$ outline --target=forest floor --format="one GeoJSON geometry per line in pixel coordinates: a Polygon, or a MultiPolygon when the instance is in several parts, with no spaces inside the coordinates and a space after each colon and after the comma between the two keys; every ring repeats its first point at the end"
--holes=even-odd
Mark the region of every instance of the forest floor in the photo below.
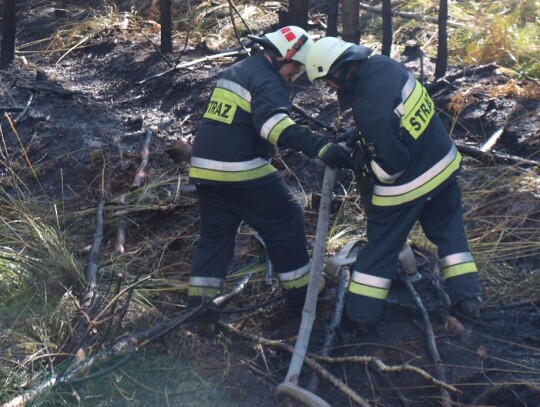
{"type": "MultiPolygon", "coordinates": [[[[149,23],[134,23],[127,13],[125,20],[87,38],[70,52],[34,54],[25,59],[18,57],[11,68],[1,72],[2,106],[30,107],[0,119],[5,152],[19,168],[30,198],[49,210],[54,204],[61,214],[70,250],[84,264],[94,237],[95,210],[101,197],[105,198],[105,223],[100,252],[100,283],[105,293],[120,272],[130,281],[150,275],[153,281],[136,291],[121,335],[144,330],[161,320],[181,315],[185,310],[187,279],[198,228],[198,211],[195,192],[186,182],[190,144],[208,95],[219,73],[243,55],[210,59],[174,71],[151,43],[159,44],[159,32],[149,23]],[[141,147],[149,128],[152,132],[142,186],[133,188],[133,180],[141,164],[141,147]],[[115,252],[117,221],[123,218],[127,237],[123,255],[115,252]],[[126,197],[127,215],[121,216],[121,196],[126,197]]],[[[248,307],[246,313],[222,313],[222,321],[240,331],[243,335],[223,327],[213,335],[200,335],[184,323],[156,342],[122,360],[120,366],[87,379],[59,386],[45,398],[47,405],[116,406],[270,406],[285,402],[274,399],[275,388],[284,378],[292,355],[268,339],[293,346],[301,319],[280,300],[258,307],[281,294],[276,282],[266,285],[263,272],[226,306],[230,310],[248,307]]],[[[508,281],[519,281],[525,288],[521,296],[488,295],[479,319],[469,319],[447,308],[440,293],[435,252],[419,238],[411,240],[424,278],[414,285],[429,314],[453,405],[469,406],[540,407],[540,252],[537,245],[525,256],[491,254],[489,262],[506,268],[509,276],[502,281],[492,281],[486,269],[480,271],[488,292],[502,293],[508,281]]],[[[463,179],[467,228],[478,227],[479,212],[499,211],[494,199],[506,202],[505,215],[519,217],[521,224],[534,230],[540,221],[538,166],[532,162],[540,160],[540,85],[502,70],[471,67],[465,75],[439,84],[431,92],[443,119],[460,147],[479,150],[496,131],[500,134],[491,155],[465,156],[463,179]],[[510,173],[529,183],[527,191],[496,185],[501,176],[510,173]],[[475,183],[480,177],[493,194],[481,195],[475,183]]],[[[371,363],[354,362],[351,356],[373,356],[390,366],[415,366],[437,377],[439,364],[433,358],[425,339],[426,326],[405,283],[395,281],[378,330],[366,338],[338,334],[330,352],[331,357],[350,357],[349,361],[318,362],[372,406],[441,406],[442,387],[406,368],[386,373],[371,363]]],[[[281,151],[276,164],[293,190],[306,200],[307,232],[312,244],[318,215],[309,204],[311,193],[319,193],[324,166],[291,151],[281,151]]],[[[330,133],[307,116],[336,127],[337,106],[334,95],[301,79],[290,92],[294,103],[309,115],[293,109],[293,118],[321,133],[330,133]]],[[[314,359],[322,348],[334,308],[337,282],[329,279],[328,290],[320,302],[308,352],[314,359]]],[[[250,229],[244,225],[239,236],[233,270],[264,267],[265,255],[250,229]]],[[[21,41],[29,42],[47,36],[35,27],[51,27],[63,10],[51,8],[20,22],[21,41]]],[[[352,175],[342,170],[336,202],[348,202],[346,219],[359,231],[364,218],[353,192],[347,192],[352,175]]],[[[322,377],[315,393],[334,406],[355,405],[355,400],[322,377]]],[[[201,41],[197,46],[187,47],[181,58],[182,63],[218,54],[201,41]]],[[[426,57],[423,65],[426,83],[432,83],[433,61],[426,57]]],[[[420,61],[402,56],[401,61],[418,76],[420,61]]],[[[3,315],[0,329],[14,326],[17,315],[3,315]]],[[[312,369],[304,364],[300,384],[307,388],[312,369]]],[[[336,238],[329,245],[329,255],[335,254],[345,242],[336,238]]],[[[351,113],[344,113],[340,127],[352,126],[351,113]]],[[[3,394],[15,396],[24,385],[11,382],[12,390],[3,394]]],[[[8,190],[8,172],[0,173],[0,186],[8,190]]],[[[472,233],[476,246],[481,248],[482,235],[472,233]]],[[[183,40],[175,38],[175,51],[184,47],[183,40]]],[[[331,216],[335,225],[341,222],[338,211],[331,216]]],[[[449,74],[460,72],[464,67],[451,67],[449,74]]],[[[3,338],[1,348],[11,347],[3,338]]]]}

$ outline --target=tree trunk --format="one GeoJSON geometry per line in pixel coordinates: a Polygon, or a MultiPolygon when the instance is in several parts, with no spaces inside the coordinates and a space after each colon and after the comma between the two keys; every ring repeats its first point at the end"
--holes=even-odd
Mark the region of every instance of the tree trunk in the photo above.
{"type": "Polygon", "coordinates": [[[326,36],[337,36],[338,32],[337,28],[337,24],[339,11],[339,6],[340,0],[328,0],[327,25],[326,36]]]}
{"type": "Polygon", "coordinates": [[[2,37],[1,46],[1,67],[6,68],[13,62],[15,51],[16,25],[15,0],[4,0],[3,15],[2,37]]]}
{"type": "Polygon", "coordinates": [[[382,54],[387,56],[391,56],[391,49],[393,40],[392,21],[392,9],[391,0],[382,0],[382,17],[383,27],[382,50],[382,54]]]}
{"type": "Polygon", "coordinates": [[[438,44],[437,57],[435,71],[435,77],[436,79],[444,77],[446,73],[447,67],[448,54],[447,43],[447,32],[448,10],[448,0],[440,0],[439,6],[438,29],[438,44]]]}
{"type": "Polygon", "coordinates": [[[295,25],[307,30],[308,15],[309,5],[309,0],[289,0],[289,11],[287,21],[287,25],[295,25]]]}
{"type": "Polygon", "coordinates": [[[173,52],[172,39],[172,28],[171,5],[171,0],[160,0],[160,14],[161,36],[161,52],[165,54],[173,52]]]}
{"type": "Polygon", "coordinates": [[[359,43],[360,37],[360,28],[359,23],[360,19],[359,14],[359,0],[342,0],[342,11],[343,33],[343,40],[357,44],[359,43]]]}

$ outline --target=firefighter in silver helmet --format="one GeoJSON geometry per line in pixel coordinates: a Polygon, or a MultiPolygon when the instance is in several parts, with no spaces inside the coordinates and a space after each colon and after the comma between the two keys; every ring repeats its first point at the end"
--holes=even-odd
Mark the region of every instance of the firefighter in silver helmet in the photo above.
{"type": "Polygon", "coordinates": [[[350,164],[350,152],[341,145],[331,143],[298,124],[289,115],[290,105],[286,85],[302,74],[309,49],[313,44],[306,31],[298,27],[288,26],[260,37],[250,36],[251,40],[261,46],[263,50],[233,65],[223,72],[211,93],[194,141],[190,171],[190,182],[196,185],[200,210],[200,234],[189,279],[188,308],[194,308],[206,298],[212,298],[224,288],[227,270],[233,257],[236,236],[240,223],[244,221],[257,231],[262,238],[281,286],[286,292],[286,296],[293,307],[300,309],[303,304],[309,279],[310,261],[308,254],[303,209],[271,161],[276,147],[296,149],[311,157],[320,159],[327,165],[334,168],[350,164]]]}
{"type": "Polygon", "coordinates": [[[398,62],[386,56],[374,54],[369,48],[332,37],[325,37],[315,42],[309,51],[306,64],[306,72],[310,81],[321,78],[337,92],[339,102],[343,109],[351,108],[356,126],[357,147],[361,153],[357,155],[356,170],[371,180],[371,186],[362,197],[367,217],[367,244],[358,252],[347,296],[345,324],[361,332],[371,332],[379,319],[397,268],[399,254],[412,227],[419,222],[426,236],[436,245],[446,281],[446,287],[452,302],[459,311],[471,315],[478,315],[481,291],[476,265],[470,252],[462,217],[461,192],[456,178],[461,164],[461,156],[436,112],[434,103],[422,84],[398,62]]]}

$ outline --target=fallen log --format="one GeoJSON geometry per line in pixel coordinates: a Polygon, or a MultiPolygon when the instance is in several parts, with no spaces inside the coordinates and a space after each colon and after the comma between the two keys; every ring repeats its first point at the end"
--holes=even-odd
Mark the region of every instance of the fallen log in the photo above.
{"type": "Polygon", "coordinates": [[[476,75],[485,73],[490,72],[494,70],[499,68],[499,66],[495,64],[488,64],[480,66],[472,67],[467,67],[453,74],[442,77],[433,82],[425,84],[424,86],[429,93],[432,94],[438,91],[444,87],[449,85],[453,81],[463,77],[476,75]]]}
{"type": "Polygon", "coordinates": [[[58,85],[51,85],[35,82],[25,82],[17,80],[14,85],[19,88],[31,91],[39,91],[54,94],[62,98],[70,98],[76,95],[83,93],[80,91],[74,91],[68,90],[58,85]]]}
{"type": "Polygon", "coordinates": [[[210,61],[210,60],[227,57],[231,57],[239,55],[245,52],[243,51],[230,51],[208,56],[176,65],[172,68],[137,82],[139,85],[144,83],[150,80],[156,79],[160,77],[178,70],[192,66],[202,62],[210,61]]]}
{"type": "MultiPolygon", "coordinates": [[[[157,204],[152,204],[134,207],[130,207],[124,204],[121,204],[120,198],[115,198],[107,203],[104,208],[105,211],[113,211],[112,216],[115,217],[120,217],[132,214],[148,212],[159,212],[170,213],[179,210],[191,207],[197,203],[195,202],[176,204],[167,204],[163,205],[157,204]],[[127,206],[124,210],[123,206],[127,206]]],[[[95,211],[95,208],[85,208],[77,212],[77,216],[86,216],[95,211]]],[[[192,192],[191,187],[193,185],[189,185],[190,189],[184,188],[180,188],[180,192],[190,193],[192,192]]]]}
{"type": "Polygon", "coordinates": [[[494,151],[484,151],[480,148],[469,145],[458,141],[454,141],[459,151],[463,154],[479,160],[484,165],[496,164],[511,165],[520,165],[528,167],[532,166],[536,167],[540,165],[539,161],[524,158],[493,150],[494,151]]]}

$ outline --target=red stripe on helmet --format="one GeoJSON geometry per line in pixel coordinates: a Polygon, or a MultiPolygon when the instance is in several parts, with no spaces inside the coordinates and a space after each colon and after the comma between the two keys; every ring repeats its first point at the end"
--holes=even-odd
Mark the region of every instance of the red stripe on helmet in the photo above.
{"type": "Polygon", "coordinates": [[[285,27],[280,30],[284,36],[287,41],[290,42],[296,39],[296,36],[289,27],[285,27]]]}

